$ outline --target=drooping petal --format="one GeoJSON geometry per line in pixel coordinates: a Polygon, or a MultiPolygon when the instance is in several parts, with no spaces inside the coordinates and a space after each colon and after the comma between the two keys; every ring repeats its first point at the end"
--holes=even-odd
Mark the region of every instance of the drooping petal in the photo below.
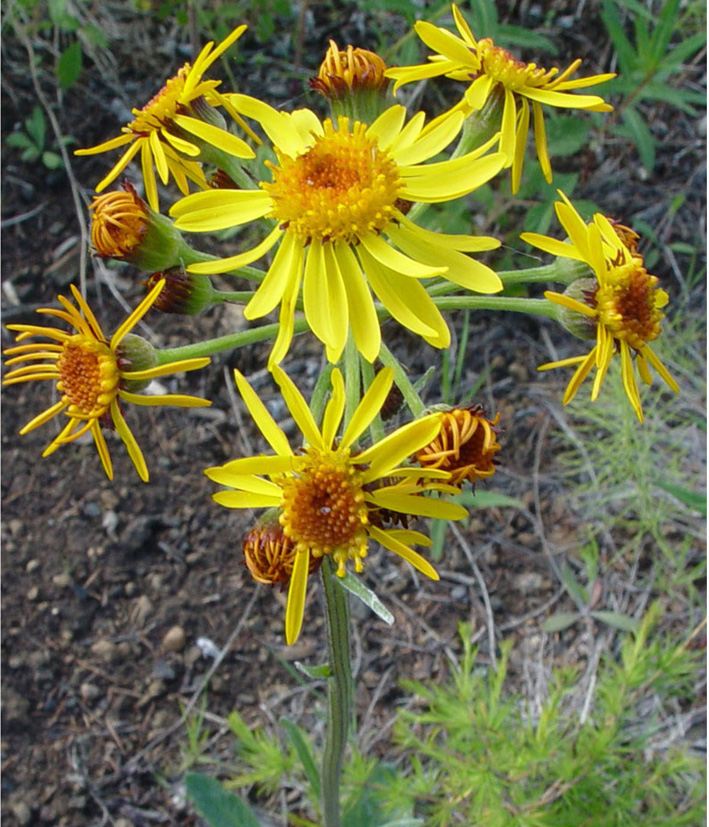
{"type": "Polygon", "coordinates": [[[273,366],[273,375],[282,392],[283,398],[296,423],[308,444],[320,450],[326,450],[330,446],[325,445],[321,434],[317,426],[307,403],[300,392],[287,374],[279,366],[273,366]]]}
{"type": "Polygon", "coordinates": [[[430,563],[407,545],[398,537],[394,531],[386,531],[373,526],[369,530],[369,534],[384,547],[400,556],[429,578],[433,580],[440,580],[439,575],[430,563]]]}
{"type": "Polygon", "coordinates": [[[296,554],[288,595],[285,624],[285,633],[287,645],[291,645],[297,641],[302,627],[310,561],[310,550],[303,550],[296,554]]]}
{"type": "Polygon", "coordinates": [[[285,233],[281,244],[263,281],[252,298],[244,309],[244,315],[246,319],[251,320],[261,317],[272,311],[281,301],[290,283],[296,280],[300,281],[300,273],[302,272],[303,248],[299,239],[291,233],[285,233]]]}
{"type": "Polygon", "coordinates": [[[147,466],[143,454],[125,420],[115,398],[110,403],[110,413],[117,432],[123,441],[130,457],[142,482],[148,482],[149,476],[147,466]]]}
{"type": "Polygon", "coordinates": [[[362,452],[357,457],[358,462],[370,465],[363,474],[364,483],[368,483],[385,476],[405,458],[411,456],[418,450],[433,440],[439,434],[441,422],[441,414],[433,414],[407,424],[398,429],[362,452]]]}
{"type": "MultiPolygon", "coordinates": [[[[331,374],[332,396],[325,409],[323,417],[322,432],[322,436],[323,444],[329,448],[332,447],[338,429],[341,422],[345,407],[345,392],[344,383],[341,372],[338,368],[334,368],[331,374]]],[[[343,440],[341,447],[344,449],[350,447],[343,440]]]]}
{"type": "Polygon", "coordinates": [[[371,423],[380,411],[391,389],[394,374],[392,369],[387,367],[382,369],[375,377],[372,383],[360,401],[342,437],[341,448],[345,450],[350,448],[371,423]]]}
{"type": "Polygon", "coordinates": [[[235,369],[234,376],[239,392],[251,415],[267,442],[280,456],[291,457],[293,453],[290,447],[287,437],[275,421],[258,395],[240,372],[235,369]]]}

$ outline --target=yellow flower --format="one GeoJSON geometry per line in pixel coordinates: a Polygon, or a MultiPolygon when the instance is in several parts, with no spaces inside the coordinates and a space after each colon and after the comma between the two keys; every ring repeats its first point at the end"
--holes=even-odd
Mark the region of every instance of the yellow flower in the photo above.
{"type": "Polygon", "coordinates": [[[215,89],[222,81],[207,81],[202,79],[205,72],[241,35],[247,27],[242,25],[233,30],[231,34],[217,46],[211,41],[204,47],[193,64],[186,63],[142,109],[133,109],[134,119],[121,129],[123,134],[91,148],[76,150],[75,155],[90,155],[103,153],[126,145],[130,145],[109,172],[96,187],[96,192],[101,192],[116,178],[139,152],[147,201],[154,210],[160,211],[154,167],[156,168],[163,184],[167,184],[171,173],[183,195],[189,192],[188,179],[205,189],[207,185],[201,166],[195,161],[200,155],[202,142],[218,146],[221,150],[240,158],[254,158],[254,152],[246,143],[211,121],[219,122],[222,118],[210,106],[223,106],[229,113],[247,132],[252,133],[226,97],[215,89]]]}
{"type": "Polygon", "coordinates": [[[534,122],[534,134],[539,162],[547,182],[551,182],[552,175],[543,116],[542,104],[561,108],[584,109],[600,112],[612,111],[612,107],[597,95],[572,95],[568,91],[602,83],[615,77],[614,72],[570,80],[582,61],[578,59],[560,73],[557,68],[545,69],[534,63],[525,63],[515,58],[488,38],[477,40],[457,7],[452,5],[453,15],[460,37],[424,21],[416,22],[415,28],[421,40],[435,52],[427,64],[389,69],[386,76],[396,79],[394,92],[405,83],[444,75],[453,79],[471,82],[462,101],[451,111],[463,111],[467,115],[482,109],[488,99],[499,96],[503,104],[500,149],[507,157],[506,166],[512,166],[512,193],[517,192],[520,183],[530,119],[529,104],[531,100],[534,122]]]}
{"type": "Polygon", "coordinates": [[[455,160],[422,164],[449,144],[462,126],[462,113],[425,131],[423,112],[405,124],[405,107],[391,106],[369,126],[343,117],[322,122],[310,110],[280,113],[264,103],[244,96],[231,96],[242,112],[260,122],[274,145],[278,164],[269,163],[273,181],[262,181],[258,190],[224,190],[196,193],[176,203],[171,210],[177,228],[193,232],[217,231],[268,216],[278,222],[267,238],[251,250],[205,266],[198,263],[187,267],[192,272],[208,273],[227,272],[252,263],[279,244],[268,273],[244,311],[248,320],[264,317],[280,303],[280,328],[268,366],[281,362],[292,339],[295,307],[301,285],[304,311],[312,331],[325,344],[328,360],[339,360],[350,326],[359,351],[371,362],[380,353],[381,333],[371,290],[395,319],[435,347],[446,348],[450,341],[449,328],[419,280],[441,275],[461,286],[481,292],[498,292],[502,286],[498,276],[489,268],[460,252],[495,249],[500,243],[493,238],[450,235],[423,230],[404,216],[411,201],[442,202],[465,195],[497,174],[505,159],[499,152],[481,157],[491,144],[455,160]]]}
{"type": "Polygon", "coordinates": [[[211,405],[210,401],[186,395],[166,394],[147,396],[132,392],[146,386],[152,378],[176,372],[198,369],[209,363],[209,358],[195,358],[159,365],[155,350],[144,340],[129,333],[155,301],[165,283],[161,280],[108,340],[90,308],[77,289],[72,285],[72,293],[78,307],[62,296],[58,297],[63,309],[42,308],[36,312],[63,319],[75,332],[66,332],[57,328],[25,324],[8,325],[8,329],[19,332],[17,343],[37,335],[49,339],[51,343],[20,344],[4,351],[10,365],[26,362],[31,364],[10,371],[3,380],[4,385],[47,379],[56,383],[60,400],[34,418],[20,430],[22,436],[64,412],[69,420],[60,433],[42,453],[45,457],[88,432],[92,434],[103,466],[109,479],[113,479],[113,469],[106,441],[100,428],[105,427],[118,432],[141,479],[148,482],[148,470],[142,453],[123,416],[120,403],[126,402],[142,406],[171,405],[182,407],[199,407],[211,405]]]}
{"type": "Polygon", "coordinates": [[[296,553],[289,590],[286,614],[286,638],[289,645],[297,640],[302,624],[310,558],[330,555],[337,564],[339,576],[346,576],[346,563],[352,560],[359,573],[371,539],[404,558],[428,577],[439,579],[433,567],[411,548],[411,544],[430,545],[430,540],[423,534],[407,529],[384,529],[369,517],[383,509],[388,513],[458,519],[467,513],[460,505],[422,496],[428,490],[446,491],[455,490],[441,482],[450,475],[436,470],[400,467],[400,462],[434,438],[440,428],[441,414],[433,414],[403,426],[370,447],[358,452],[354,444],[380,411],[394,379],[391,368],[382,369],[359,404],[341,438],[337,438],[345,406],[345,393],[342,375],[336,367],[331,374],[332,394],[319,429],[303,397],[288,376],[277,365],[273,372],[288,407],[304,438],[305,447],[294,451],[257,394],[239,372],[235,371],[236,384],[249,411],[276,455],[238,459],[204,471],[211,480],[235,490],[214,493],[213,500],[229,508],[278,508],[284,535],[293,543],[296,553]]]}
{"type": "Polygon", "coordinates": [[[496,438],[495,427],[499,421],[499,414],[492,420],[487,419],[480,405],[472,405],[463,409],[459,408],[444,412],[440,432],[430,444],[426,445],[416,453],[416,460],[422,467],[440,469],[451,473],[450,485],[460,485],[466,480],[473,483],[478,479],[490,477],[495,471],[496,461],[494,457],[501,447],[496,438]]]}
{"type": "Polygon", "coordinates": [[[581,384],[595,366],[596,371],[590,401],[595,401],[611,361],[616,354],[620,354],[623,385],[627,396],[639,420],[643,421],[642,407],[633,365],[633,356],[641,379],[651,385],[650,363],[674,392],[680,391],[677,383],[649,346],[661,333],[662,310],[668,302],[668,294],[658,287],[659,279],[647,273],[642,256],[635,251],[636,234],[621,225],[616,225],[600,213],[595,214],[591,222],[586,224],[565,195],[559,190],[563,202],[555,203],[557,215],[569,238],[568,243],[535,233],[523,233],[520,238],[553,255],[585,262],[594,272],[596,281],[583,279],[582,301],[570,295],[547,291],[545,295],[547,299],[582,316],[595,328],[596,344],[587,355],[569,358],[540,366],[539,371],[572,365],[578,366],[565,392],[563,405],[572,400],[581,384]]]}

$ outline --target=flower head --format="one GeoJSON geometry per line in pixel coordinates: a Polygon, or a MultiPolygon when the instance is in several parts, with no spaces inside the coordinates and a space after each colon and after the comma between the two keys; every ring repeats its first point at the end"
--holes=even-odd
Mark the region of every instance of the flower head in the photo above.
{"type": "Polygon", "coordinates": [[[331,556],[336,563],[338,576],[345,576],[347,562],[353,563],[359,573],[371,539],[406,559],[420,571],[435,580],[439,577],[431,565],[411,548],[411,544],[430,545],[424,534],[407,529],[380,527],[381,520],[369,518],[383,509],[390,513],[458,519],[467,512],[459,505],[423,496],[424,492],[456,490],[444,484],[449,475],[442,471],[400,467],[400,462],[434,438],[440,428],[441,414],[432,414],[402,427],[370,447],[360,451],[354,447],[357,440],[380,411],[393,380],[393,370],[382,369],[359,404],[341,437],[337,437],[345,406],[344,382],[338,368],[331,373],[332,394],[319,429],[304,399],[287,375],[277,365],[273,372],[288,407],[304,438],[304,447],[293,451],[287,438],[269,414],[263,402],[240,373],[235,371],[236,384],[250,413],[276,454],[238,459],[204,471],[211,480],[234,490],[216,492],[212,499],[229,508],[279,508],[279,524],[296,552],[289,591],[286,615],[286,638],[289,645],[297,639],[302,623],[310,559],[331,556]]]}
{"type": "Polygon", "coordinates": [[[573,90],[602,83],[615,77],[614,72],[570,80],[582,62],[578,59],[560,73],[558,68],[545,69],[534,63],[526,63],[515,58],[488,38],[477,40],[457,7],[452,5],[453,16],[460,37],[424,21],[416,22],[415,28],[421,40],[435,52],[427,64],[389,69],[386,76],[396,79],[394,92],[405,83],[426,78],[444,76],[470,83],[461,102],[451,111],[463,111],[466,115],[481,110],[488,99],[498,96],[502,107],[500,149],[507,157],[506,166],[512,166],[512,192],[517,192],[520,183],[530,119],[529,102],[532,106],[537,155],[546,180],[551,183],[552,178],[542,108],[542,104],[561,108],[584,109],[600,112],[612,111],[612,107],[599,96],[569,94],[573,90]]]}
{"type": "Polygon", "coordinates": [[[215,291],[208,276],[187,272],[181,264],[162,271],[152,273],[144,283],[149,292],[162,279],[165,283],[164,288],[157,298],[153,306],[158,311],[169,314],[188,315],[195,315],[212,306],[215,302],[215,291]]]}
{"type": "Polygon", "coordinates": [[[330,47],[316,77],[310,80],[310,87],[329,98],[339,98],[357,91],[366,89],[384,93],[389,83],[385,75],[386,65],[380,56],[370,51],[348,45],[344,51],[339,49],[335,41],[330,40],[330,47]]]}
{"type": "MultiPolygon", "coordinates": [[[[266,513],[248,533],[244,540],[243,549],[246,565],[253,578],[258,582],[271,585],[281,584],[282,589],[290,582],[297,552],[293,541],[286,536],[279,521],[277,508],[266,513]]],[[[322,557],[313,557],[310,561],[309,574],[314,573],[322,562],[322,557]]]]}
{"type": "Polygon", "coordinates": [[[439,469],[450,472],[450,485],[460,485],[466,480],[472,483],[479,479],[487,478],[494,473],[496,461],[495,455],[501,448],[496,437],[495,427],[499,421],[499,413],[492,420],[487,419],[480,405],[472,405],[464,409],[457,408],[444,413],[439,434],[427,445],[416,452],[416,460],[422,467],[439,469]]]}
{"type": "Polygon", "coordinates": [[[557,215],[570,240],[565,242],[534,233],[523,233],[521,238],[531,244],[554,255],[585,262],[594,272],[596,281],[583,278],[581,287],[574,292],[573,283],[564,295],[549,290],[545,294],[547,299],[583,317],[595,327],[596,344],[587,355],[569,358],[540,366],[539,370],[575,365],[577,369],[566,390],[562,403],[570,402],[591,370],[597,368],[590,399],[595,401],[613,356],[620,354],[623,385],[627,396],[639,420],[643,421],[642,408],[633,363],[634,359],[641,379],[647,384],[651,384],[650,363],[674,392],[680,391],[678,385],[648,344],[661,334],[662,310],[668,302],[668,294],[658,287],[659,279],[647,273],[642,256],[635,249],[636,234],[599,213],[587,225],[564,194],[559,192],[563,201],[556,204],[557,215]]]}
{"type": "Polygon", "coordinates": [[[169,267],[184,259],[191,260],[193,256],[192,250],[188,247],[181,234],[167,217],[155,212],[140,198],[132,185],[126,181],[121,190],[96,196],[90,204],[91,216],[91,238],[97,257],[112,258],[126,261],[139,269],[155,271],[169,267]]]}
{"type": "Polygon", "coordinates": [[[108,340],[89,306],[75,287],[71,287],[76,306],[63,296],[58,297],[63,309],[43,308],[36,312],[62,319],[73,328],[72,333],[46,326],[23,324],[8,325],[8,329],[18,331],[17,343],[37,335],[49,339],[50,343],[20,344],[5,350],[8,365],[28,363],[7,373],[3,381],[5,385],[44,379],[54,381],[60,400],[27,423],[20,432],[23,436],[62,412],[69,419],[60,433],[43,452],[42,456],[49,456],[62,445],[73,441],[90,431],[109,480],[113,478],[112,464],[102,427],[117,431],[123,441],[141,479],[148,482],[148,471],[143,455],[123,416],[121,402],[139,405],[174,405],[182,407],[198,407],[210,405],[208,400],[178,394],[144,395],[134,392],[145,387],[152,378],[176,372],[198,369],[209,363],[209,358],[191,359],[160,365],[155,349],[144,340],[129,333],[154,302],[165,284],[161,280],[108,340]]]}
{"type": "Polygon", "coordinates": [[[159,206],[155,169],[164,185],[172,175],[183,195],[189,192],[188,179],[205,189],[207,185],[201,166],[197,162],[205,144],[217,145],[222,151],[240,158],[253,158],[255,153],[244,141],[226,131],[222,116],[212,107],[223,106],[236,121],[251,134],[243,120],[226,97],[216,90],[222,81],[203,81],[203,75],[220,56],[239,38],[247,27],[243,25],[233,30],[231,34],[217,46],[211,41],[204,47],[193,64],[186,63],[144,107],[132,110],[135,119],[122,128],[121,135],[91,148],[76,150],[77,155],[98,154],[128,145],[127,149],[95,189],[100,193],[113,181],[139,152],[148,204],[158,212],[159,206]]]}
{"type": "Polygon", "coordinates": [[[294,309],[302,287],[303,308],[311,329],[325,345],[328,358],[336,362],[342,353],[350,325],[358,350],[371,362],[380,353],[381,333],[371,290],[395,319],[434,346],[447,348],[450,338],[448,327],[419,280],[440,275],[466,288],[482,292],[498,292],[502,284],[494,271],[462,253],[499,247],[496,239],[442,234],[424,230],[406,218],[404,202],[442,202],[468,193],[495,175],[505,160],[499,152],[481,157],[490,144],[462,158],[426,165],[422,163],[447,146],[461,127],[462,113],[425,131],[423,112],[405,124],[405,109],[397,105],[386,110],[371,126],[343,117],[322,122],[309,109],[286,114],[252,98],[237,95],[239,110],[259,121],[273,142],[278,162],[270,165],[271,181],[261,181],[259,190],[220,190],[193,194],[172,206],[176,227],[193,232],[215,231],[266,216],[277,220],[277,227],[254,249],[215,263],[190,265],[190,272],[226,272],[253,263],[273,247],[279,246],[266,276],[244,311],[247,319],[261,318],[280,304],[280,330],[268,365],[279,364],[287,351],[293,333],[294,309]]]}

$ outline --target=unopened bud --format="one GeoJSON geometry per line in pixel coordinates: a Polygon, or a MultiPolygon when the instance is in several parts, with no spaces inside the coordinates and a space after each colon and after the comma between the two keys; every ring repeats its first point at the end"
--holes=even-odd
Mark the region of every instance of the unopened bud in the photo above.
{"type": "Polygon", "coordinates": [[[152,273],[147,280],[143,283],[149,292],[160,279],[165,279],[165,286],[153,305],[154,308],[164,313],[184,315],[195,315],[215,304],[215,291],[208,276],[201,274],[188,273],[182,265],[178,265],[159,272],[152,273]]]}
{"type": "MultiPolygon", "coordinates": [[[[597,323],[595,318],[586,316],[562,305],[560,309],[559,321],[565,329],[578,338],[585,340],[592,340],[597,338],[597,323]]],[[[592,308],[596,308],[596,295],[599,286],[596,278],[581,278],[571,283],[562,294],[592,308]]]]}

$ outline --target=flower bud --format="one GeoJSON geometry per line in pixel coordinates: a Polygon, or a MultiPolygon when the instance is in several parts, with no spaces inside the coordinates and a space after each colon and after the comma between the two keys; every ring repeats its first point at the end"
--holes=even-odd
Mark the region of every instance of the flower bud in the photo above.
{"type": "MultiPolygon", "coordinates": [[[[148,370],[157,366],[159,362],[157,351],[147,340],[137,334],[127,333],[117,348],[116,355],[118,365],[123,373],[148,370]]],[[[139,393],[149,385],[151,380],[123,380],[122,389],[135,393],[139,393]]]]}
{"type": "MultiPolygon", "coordinates": [[[[589,317],[562,305],[560,309],[559,321],[566,330],[578,338],[585,340],[595,340],[597,336],[597,318],[589,317]]],[[[596,295],[599,286],[596,278],[582,278],[570,283],[562,294],[592,308],[596,308],[596,295]]]]}
{"type": "Polygon", "coordinates": [[[181,264],[166,270],[152,273],[144,283],[148,292],[161,279],[165,279],[165,286],[153,305],[154,308],[164,313],[184,315],[195,315],[215,304],[215,291],[208,276],[200,274],[188,273],[181,264]]]}
{"type": "Polygon", "coordinates": [[[126,182],[123,186],[123,191],[115,191],[96,196],[90,206],[92,213],[91,239],[98,256],[125,260],[139,269],[154,271],[171,267],[186,258],[191,261],[191,251],[170,219],[155,212],[140,198],[132,185],[126,182]]]}
{"type": "Polygon", "coordinates": [[[349,45],[345,50],[340,50],[334,41],[330,39],[330,45],[317,76],[310,79],[310,86],[329,100],[334,118],[343,115],[370,123],[380,112],[385,99],[389,81],[385,76],[386,64],[376,53],[349,45]]]}

